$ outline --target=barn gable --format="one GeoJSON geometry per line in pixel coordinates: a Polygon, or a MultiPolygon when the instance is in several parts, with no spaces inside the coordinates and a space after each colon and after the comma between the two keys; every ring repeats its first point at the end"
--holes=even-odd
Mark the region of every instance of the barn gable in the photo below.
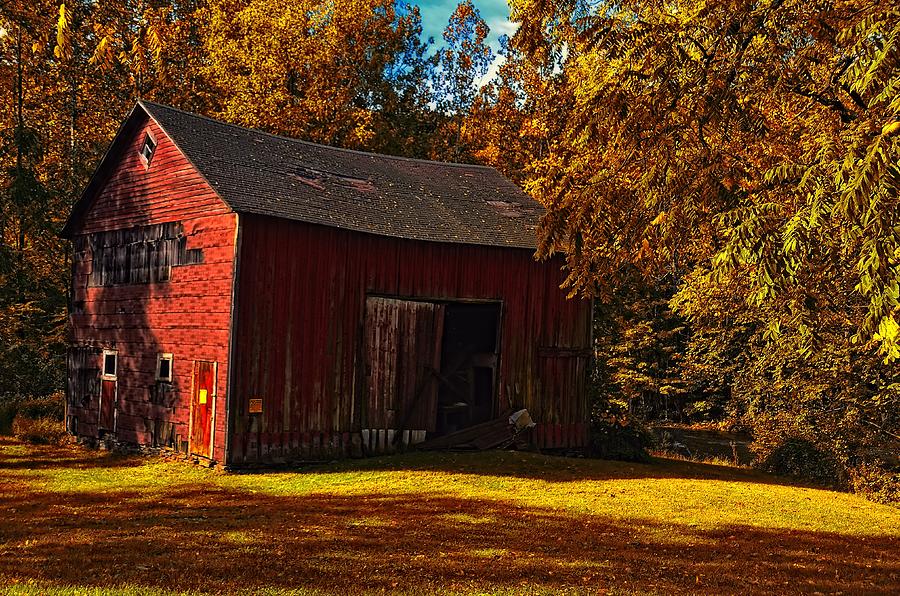
{"type": "Polygon", "coordinates": [[[72,212],[60,234],[68,239],[77,234],[147,225],[230,212],[230,208],[219,196],[166,132],[138,103],[126,119],[72,212]],[[149,137],[154,146],[149,165],[141,155],[142,144],[149,137]]]}

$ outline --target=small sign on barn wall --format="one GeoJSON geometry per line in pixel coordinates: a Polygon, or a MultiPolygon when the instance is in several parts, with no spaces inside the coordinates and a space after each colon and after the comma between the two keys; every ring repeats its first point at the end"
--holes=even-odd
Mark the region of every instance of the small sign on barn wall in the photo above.
{"type": "Polygon", "coordinates": [[[262,398],[251,398],[249,401],[249,414],[262,414],[262,398]]]}
{"type": "Polygon", "coordinates": [[[208,400],[207,401],[208,391],[205,389],[200,389],[199,392],[199,404],[206,404],[208,400]]]}

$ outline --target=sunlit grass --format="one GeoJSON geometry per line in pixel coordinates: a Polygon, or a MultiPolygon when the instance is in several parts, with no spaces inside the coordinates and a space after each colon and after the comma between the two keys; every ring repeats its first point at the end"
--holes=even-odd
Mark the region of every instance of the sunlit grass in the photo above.
{"type": "Polygon", "coordinates": [[[361,463],[347,462],[323,470],[228,476],[216,480],[220,486],[275,495],[330,493],[347,495],[406,494],[501,500],[529,507],[547,508],[577,514],[621,514],[625,505],[631,518],[686,523],[702,528],[739,523],[768,528],[836,531],[858,535],[900,535],[900,513],[896,508],[877,506],[850,494],[780,483],[787,482],[753,471],[660,460],[653,464],[630,464],[592,460],[574,460],[516,452],[491,452],[479,454],[450,454],[416,453],[390,459],[382,458],[361,463]],[[706,478],[678,478],[686,472],[706,478]],[[379,466],[377,470],[358,470],[359,466],[379,466]],[[472,467],[478,468],[476,473],[466,473],[472,467]]]}
{"type": "Polygon", "coordinates": [[[216,592],[295,593],[374,591],[474,593],[557,593],[567,591],[662,593],[693,591],[900,591],[900,510],[847,494],[793,484],[749,469],[662,459],[646,465],[564,458],[517,452],[457,453],[416,453],[267,473],[228,474],[156,458],[126,458],[74,448],[31,447],[0,439],[0,540],[0,576],[15,593],[87,593],[100,588],[116,593],[216,592]]]}

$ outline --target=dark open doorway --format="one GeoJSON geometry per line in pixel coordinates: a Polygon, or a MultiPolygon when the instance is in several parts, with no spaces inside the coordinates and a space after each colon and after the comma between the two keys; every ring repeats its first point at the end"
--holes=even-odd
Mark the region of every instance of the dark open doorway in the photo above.
{"type": "Polygon", "coordinates": [[[437,435],[449,433],[490,420],[497,415],[496,400],[496,383],[499,360],[499,327],[501,311],[501,303],[446,303],[442,345],[436,431],[437,435]]]}

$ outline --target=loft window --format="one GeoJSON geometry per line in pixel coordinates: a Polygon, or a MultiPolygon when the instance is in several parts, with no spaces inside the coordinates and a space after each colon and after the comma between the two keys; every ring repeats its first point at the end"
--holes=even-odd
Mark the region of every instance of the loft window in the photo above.
{"type": "Polygon", "coordinates": [[[153,137],[149,133],[145,134],[143,142],[141,146],[140,153],[141,157],[147,166],[149,166],[154,154],[157,144],[153,137]]]}
{"type": "Polygon", "coordinates": [[[158,354],[157,373],[156,377],[158,381],[171,382],[173,377],[173,355],[170,353],[158,354]]]}
{"type": "Polygon", "coordinates": [[[103,350],[103,370],[102,377],[108,380],[115,380],[117,373],[117,352],[114,350],[103,350]]]}

